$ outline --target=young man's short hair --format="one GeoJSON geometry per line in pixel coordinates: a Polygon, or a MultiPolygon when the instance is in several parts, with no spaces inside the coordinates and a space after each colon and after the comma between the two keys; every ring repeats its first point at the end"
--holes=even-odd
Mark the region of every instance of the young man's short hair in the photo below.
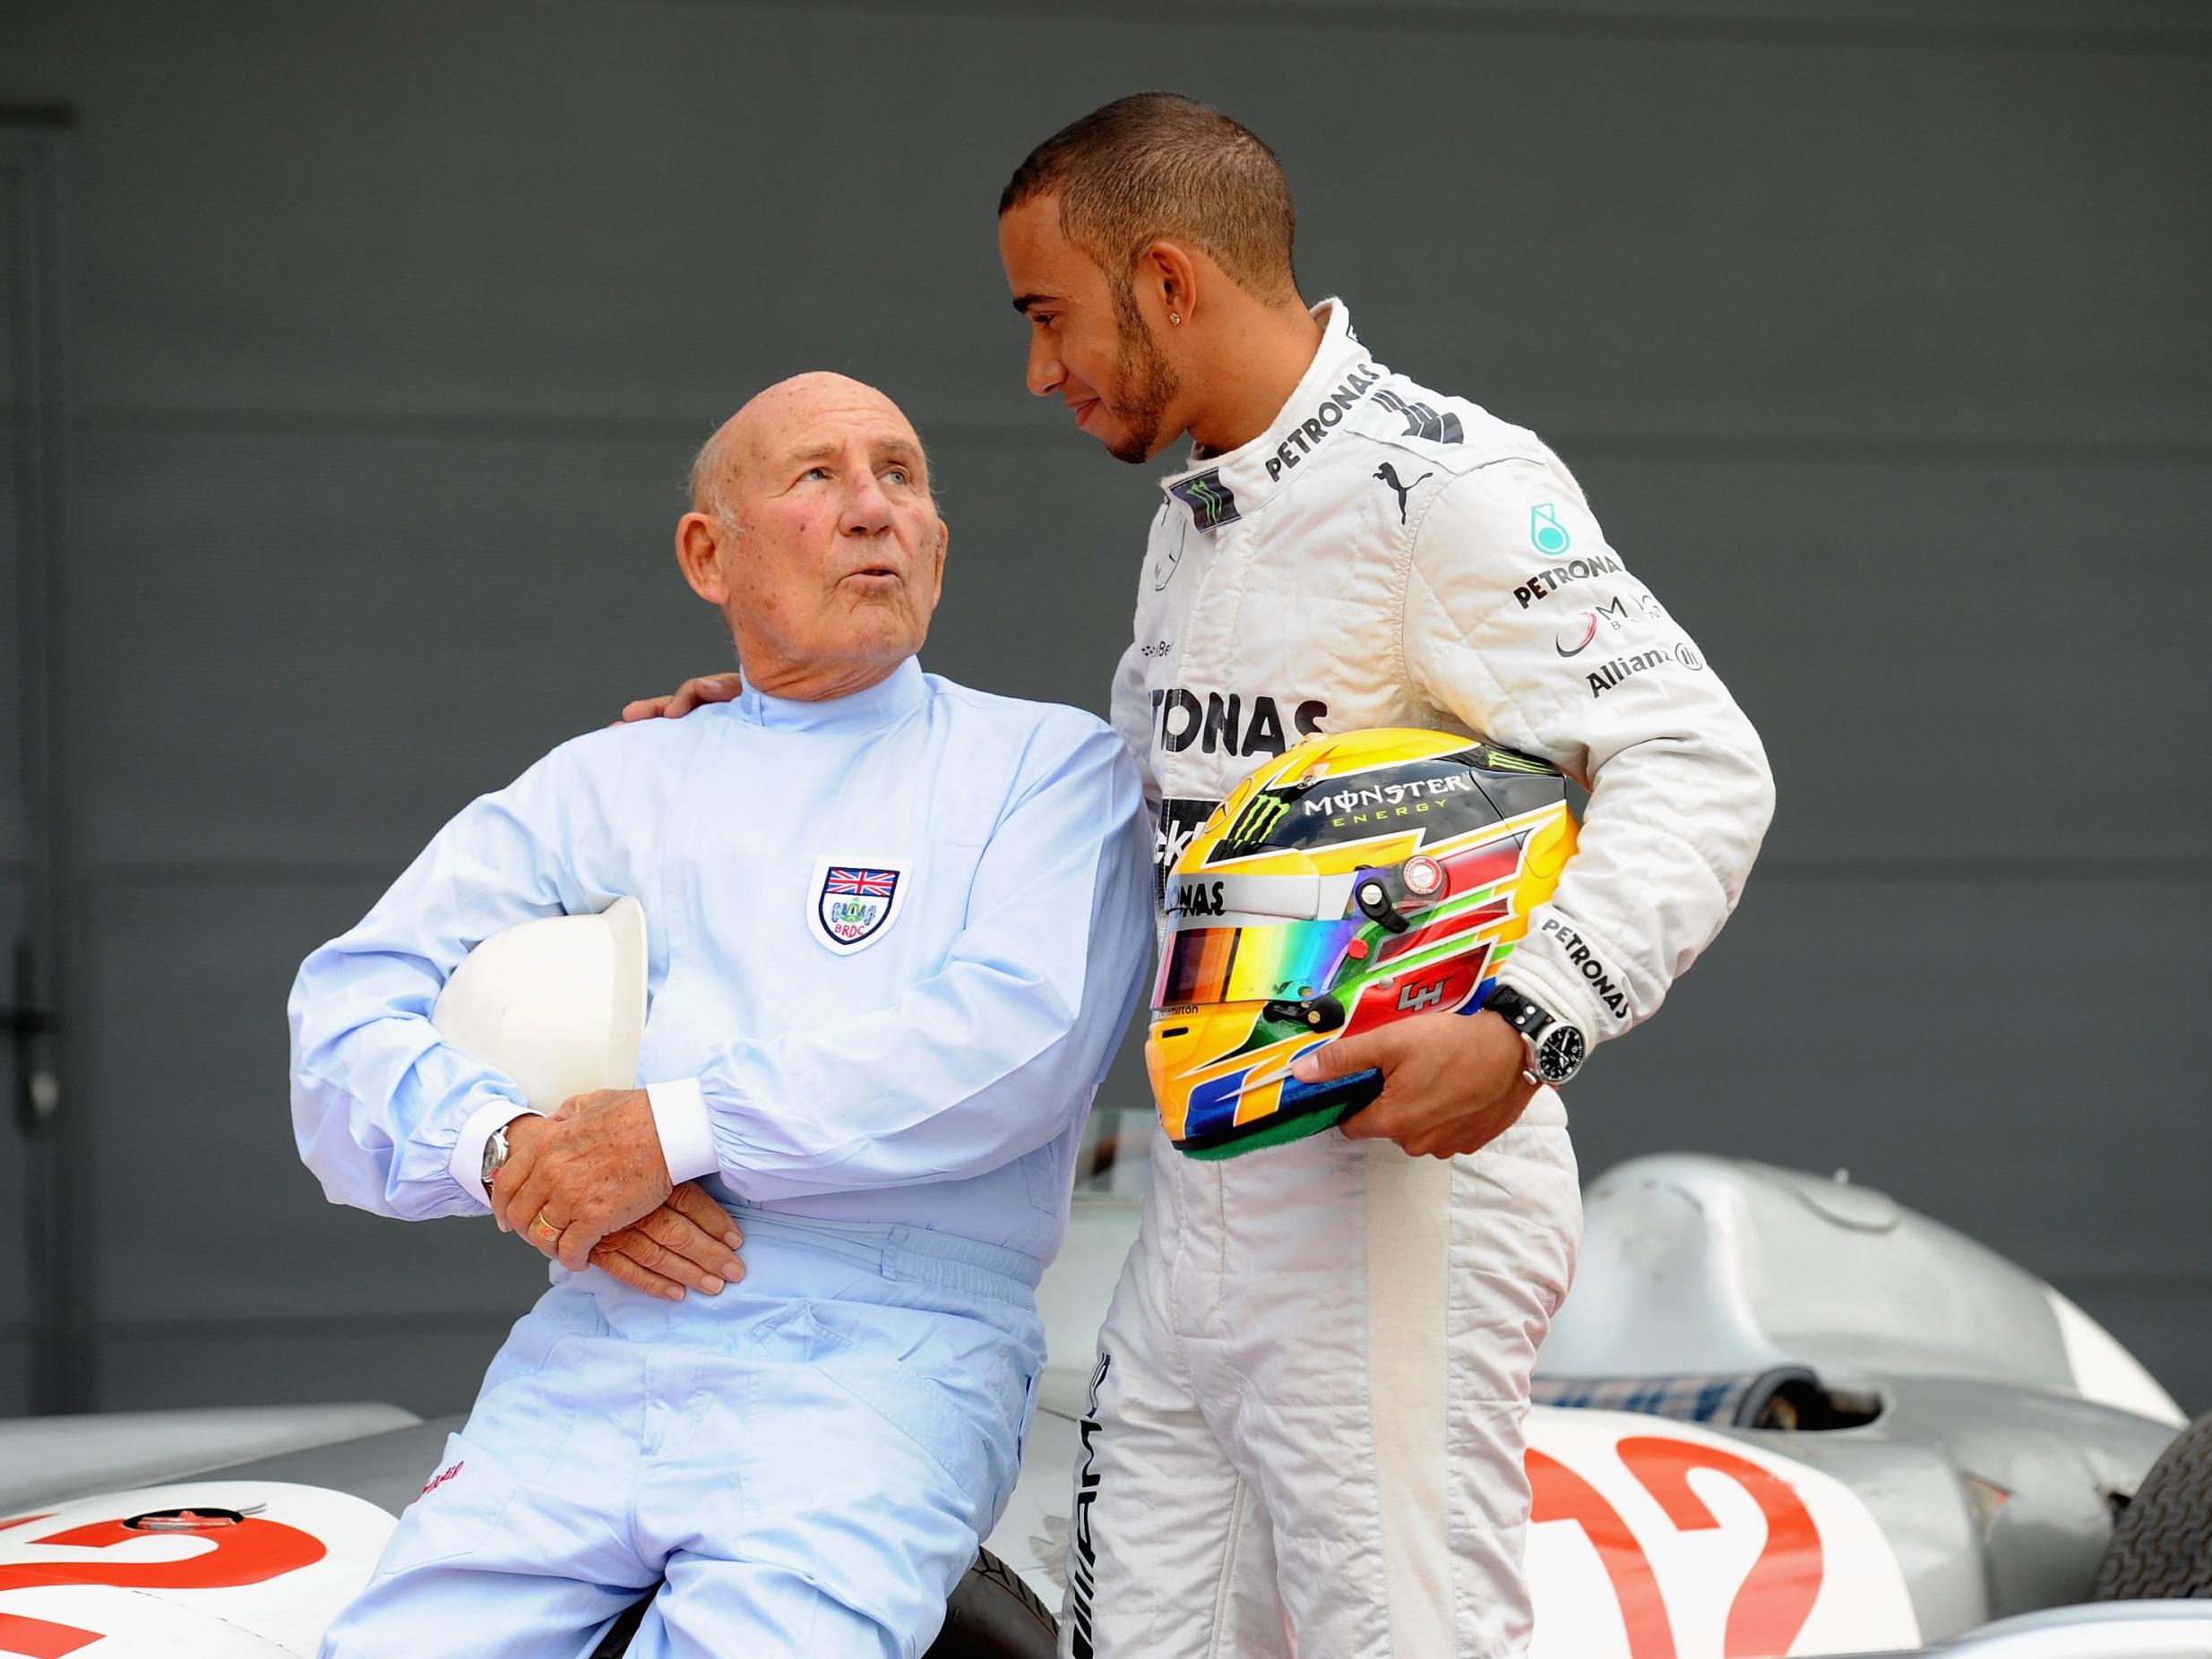
{"type": "Polygon", "coordinates": [[[1194,99],[1161,91],[1124,96],[1079,119],[1041,143],[1020,164],[1001,194],[1001,216],[1038,196],[1058,196],[1062,231],[1099,265],[1120,294],[1127,289],[1137,257],[1152,241],[1167,238],[1202,250],[1241,288],[1270,303],[1296,300],[1293,264],[1295,218],[1290,189],[1280,162],[1265,142],[1235,120],[1194,99]]]}

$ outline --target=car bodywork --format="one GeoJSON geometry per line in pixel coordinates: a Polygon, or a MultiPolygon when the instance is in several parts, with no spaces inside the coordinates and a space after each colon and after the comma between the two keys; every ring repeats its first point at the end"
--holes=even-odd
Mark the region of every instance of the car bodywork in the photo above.
{"type": "MultiPolygon", "coordinates": [[[[1540,1659],[1701,1659],[1705,1655],[1896,1652],[1958,1638],[1959,1653],[2097,1652],[2095,1620],[2130,1626],[2112,1652],[2162,1653],[2189,1631],[2152,1604],[2118,1604],[1990,1626],[1988,1621],[2085,1599],[2115,1513],[2182,1425],[2182,1414],[2139,1363],[2078,1308],[2001,1257],[1866,1188],[1736,1160],[1672,1155],[1631,1161],[1591,1184],[1579,1279],[1545,1349],[1529,1431],[1534,1511],[1528,1546],[1540,1659]]],[[[261,1445],[243,1416],[179,1414],[165,1467],[158,1421],[120,1422],[104,1446],[95,1419],[70,1430],[104,1466],[73,1465],[36,1421],[0,1427],[0,1653],[69,1654],[99,1638],[101,1655],[313,1654],[322,1626],[367,1574],[400,1509],[435,1478],[449,1423],[394,1423],[388,1406],[268,1414],[261,1445]]],[[[1084,1198],[1041,1295],[1052,1354],[1013,1499],[987,1547],[1049,1603],[1057,1605],[1093,1338],[1136,1221],[1132,1200],[1084,1198]]]]}

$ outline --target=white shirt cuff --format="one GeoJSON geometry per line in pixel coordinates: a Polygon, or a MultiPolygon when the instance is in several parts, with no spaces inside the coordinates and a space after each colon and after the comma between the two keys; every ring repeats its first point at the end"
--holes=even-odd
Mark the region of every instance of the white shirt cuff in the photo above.
{"type": "Polygon", "coordinates": [[[488,1213],[491,1200],[481,1179],[485,1146],[495,1130],[523,1115],[542,1115],[529,1105],[503,1098],[478,1109],[465,1122],[454,1147],[449,1168],[453,1179],[469,1195],[481,1202],[488,1213]]]}
{"type": "Polygon", "coordinates": [[[719,1172],[720,1165],[712,1139],[710,1121],[697,1078],[649,1084],[646,1090],[671,1182],[675,1184],[719,1172]]]}

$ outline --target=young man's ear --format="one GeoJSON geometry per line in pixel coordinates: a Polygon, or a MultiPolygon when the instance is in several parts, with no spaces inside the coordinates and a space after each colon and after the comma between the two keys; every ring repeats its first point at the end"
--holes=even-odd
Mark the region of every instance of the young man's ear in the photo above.
{"type": "Polygon", "coordinates": [[[1139,255],[1135,273],[1135,288],[1140,304],[1157,327],[1183,327],[1193,318],[1201,297],[1198,267],[1187,251],[1176,243],[1164,240],[1152,243],[1139,255]]]}

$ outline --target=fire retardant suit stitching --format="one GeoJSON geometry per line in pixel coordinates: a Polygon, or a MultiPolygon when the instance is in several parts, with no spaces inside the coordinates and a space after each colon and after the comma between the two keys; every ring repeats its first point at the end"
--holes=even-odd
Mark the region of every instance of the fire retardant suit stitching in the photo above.
{"type": "MultiPolygon", "coordinates": [[[[1524,451],[1489,459],[1438,488],[1425,500],[1407,554],[1426,604],[1431,660],[1423,666],[1413,643],[1415,589],[1409,578],[1399,631],[1411,683],[1463,717],[1489,709],[1487,737],[1541,753],[1592,789],[1582,850],[1549,910],[1571,933],[1545,927],[1542,910],[1509,976],[1544,999],[1572,996],[1592,1043],[1623,1033],[1656,1010],[1673,975],[1690,963],[1726,914],[1771,811],[1771,785],[1754,735],[1686,635],[1622,567],[1562,469],[1524,451]],[[1631,618],[1622,655],[1594,672],[1552,662],[1529,584],[1512,589],[1504,538],[1534,501],[1527,558],[1540,562],[1564,553],[1534,539],[1536,528],[1552,527],[1565,543],[1569,523],[1588,558],[1618,580],[1609,609],[1615,628],[1631,603],[1646,615],[1631,618]],[[1600,863],[1652,852],[1655,839],[1689,850],[1695,866],[1662,853],[1650,883],[1627,887],[1589,879],[1600,863]],[[1654,744],[1675,744],[1692,778],[1710,793],[1687,801],[1648,778],[1654,744]],[[1665,823],[1687,812],[1734,832],[1739,844],[1730,850],[1665,823]],[[1466,546],[1436,544],[1433,512],[1447,505],[1481,541],[1466,546]],[[1432,572],[1470,570],[1476,579],[1445,593],[1432,572]],[[1717,891],[1681,893],[1691,866],[1716,883],[1717,891]],[[1647,899],[1652,887],[1668,890],[1672,920],[1647,899]],[[1487,691],[1471,711],[1451,693],[1487,691]],[[1678,636],[1671,648],[1639,653],[1637,644],[1662,644],[1666,632],[1678,636]],[[1445,637],[1457,647],[1443,664],[1433,653],[1445,637]],[[1634,967],[1645,984],[1612,985],[1634,967]],[[1716,918],[1708,930],[1692,925],[1691,911],[1716,918]],[[1604,967],[1587,993],[1575,980],[1604,967]],[[1571,694],[1588,685],[1589,708],[1571,694]],[[1455,684],[1433,683],[1447,667],[1455,684]]],[[[1596,634],[1600,612],[1581,612],[1596,634]]]]}
{"type": "MultiPolygon", "coordinates": [[[[1563,987],[1571,996],[1572,1007],[1560,1009],[1561,1014],[1568,1014],[1595,1041],[1599,1035],[1606,1032],[1613,1022],[1609,1011],[1593,996],[1568,981],[1563,987]]],[[[1492,698],[1511,709],[1524,729],[1535,727],[1518,701],[1491,668],[1487,658],[1470,646],[1468,669],[1483,675],[1492,698]]],[[[1407,577],[1406,592],[1409,597],[1416,580],[1439,609],[1445,609],[1443,597],[1417,567],[1413,555],[1418,546],[1418,529],[1408,544],[1407,561],[1407,577]]],[[[1568,918],[1575,923],[1577,933],[1594,938],[1602,948],[1600,953],[1605,961],[1633,963],[1633,957],[1624,957],[1611,940],[1597,935],[1578,918],[1568,918]]],[[[1404,603],[1402,597],[1397,637],[1402,661],[1404,651],[1405,625],[1404,603]]],[[[1587,789],[1590,779],[1576,774],[1584,769],[1564,768],[1587,789]]],[[[1647,981],[1655,985],[1665,984],[1663,976],[1645,975],[1647,981]]],[[[1540,907],[1563,915],[1555,904],[1540,907]]],[[[1555,992],[1557,988],[1547,976],[1545,988],[1555,992]]],[[[1467,640],[1468,630],[1459,629],[1461,638],[1467,640]]],[[[1530,917],[1532,927],[1536,917],[1530,917]]]]}
{"type": "MultiPolygon", "coordinates": [[[[1528,457],[1505,456],[1460,474],[1442,484],[1424,499],[1407,536],[1402,558],[1407,574],[1399,589],[1394,640],[1400,669],[1411,684],[1421,683],[1411,668],[1407,641],[1408,604],[1415,578],[1441,613],[1451,618],[1476,664],[1480,666],[1496,700],[1511,707],[1525,726],[1536,727],[1519,701],[1492,668],[1486,657],[1473,646],[1474,635],[1500,611],[1511,594],[1501,589],[1470,626],[1453,615],[1448,600],[1418,566],[1423,537],[1432,512],[1457,486],[1483,484],[1485,468],[1511,461],[1529,461],[1528,457]]],[[[1570,771],[1579,784],[1589,788],[1590,779],[1570,771]]]]}

